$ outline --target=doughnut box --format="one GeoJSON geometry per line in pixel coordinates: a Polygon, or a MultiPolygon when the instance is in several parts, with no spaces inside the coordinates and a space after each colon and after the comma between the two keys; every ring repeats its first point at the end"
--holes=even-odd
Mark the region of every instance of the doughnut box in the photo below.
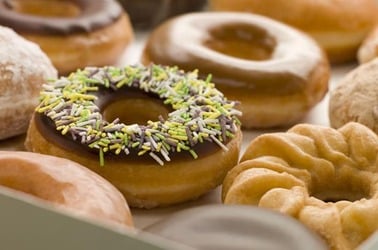
{"type": "MultiPolygon", "coordinates": [[[[240,1],[232,7],[224,0],[181,0],[169,1],[147,0],[140,1],[40,0],[32,2],[0,0],[0,51],[5,51],[0,60],[0,105],[0,163],[0,231],[1,249],[152,249],[190,249],[371,250],[378,249],[378,204],[377,199],[378,177],[378,135],[374,133],[377,110],[367,102],[374,99],[374,90],[364,97],[364,82],[371,82],[369,88],[373,88],[378,58],[370,62],[376,41],[368,40],[367,60],[357,60],[357,47],[378,22],[373,12],[375,0],[351,1],[348,6],[315,18],[309,15],[304,23],[316,22],[315,31],[323,18],[325,24],[332,24],[339,11],[356,18],[355,25],[346,26],[339,22],[324,33],[310,30],[285,15],[281,15],[257,1],[240,1]],[[333,114],[329,105],[342,96],[335,90],[345,89],[343,99],[335,104],[340,112],[333,114]],[[358,116],[360,106],[368,107],[369,123],[358,116]],[[40,3],[45,1],[51,13],[37,10],[40,3]],[[332,117],[342,116],[343,123],[336,126],[332,123],[332,117]],[[354,82],[347,88],[337,87],[346,80],[354,82]],[[334,37],[346,36],[341,46],[334,37]],[[141,13],[144,8],[148,14],[147,20],[141,13]],[[243,8],[247,2],[254,8],[243,8]]],[[[277,0],[283,8],[300,16],[313,7],[324,10],[328,4],[319,3],[293,8],[277,0]]]]}
{"type": "MultiPolygon", "coordinates": [[[[27,245],[31,249],[51,248],[58,249],[74,248],[78,246],[82,249],[102,249],[110,245],[115,249],[123,249],[128,246],[137,249],[192,249],[189,247],[156,235],[157,231],[154,227],[163,226],[154,224],[168,218],[182,210],[220,203],[220,189],[213,190],[198,200],[180,205],[171,207],[148,210],[132,209],[135,226],[139,231],[125,230],[114,226],[72,215],[63,209],[53,209],[32,199],[25,200],[24,196],[7,188],[0,188],[0,204],[2,208],[1,219],[5,227],[0,231],[5,245],[23,247],[27,245]],[[17,213],[17,223],[13,222],[17,213]],[[23,241],[17,240],[22,237],[23,241]],[[93,239],[102,239],[97,241],[93,239]]],[[[121,59],[126,63],[135,63],[142,50],[148,33],[142,32],[136,34],[136,41],[121,59]]],[[[314,124],[327,125],[328,121],[325,115],[327,107],[328,97],[311,111],[304,121],[314,124]]],[[[24,150],[24,134],[1,142],[0,146],[2,150],[24,150]]],[[[332,68],[331,88],[348,72],[356,66],[353,64],[349,64],[332,68]]],[[[266,131],[245,131],[243,140],[242,151],[244,151],[250,141],[266,131]]],[[[359,248],[365,250],[375,249],[378,243],[378,237],[373,236],[359,248]]]]}

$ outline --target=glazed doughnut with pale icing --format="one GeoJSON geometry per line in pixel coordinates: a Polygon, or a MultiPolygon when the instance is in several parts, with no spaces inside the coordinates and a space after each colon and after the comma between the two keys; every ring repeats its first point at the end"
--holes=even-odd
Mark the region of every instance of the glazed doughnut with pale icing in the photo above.
{"type": "Polygon", "coordinates": [[[214,84],[230,99],[242,102],[240,108],[243,114],[241,118],[242,126],[246,128],[266,128],[292,125],[305,116],[309,110],[321,100],[327,91],[330,71],[328,62],[319,46],[308,36],[288,26],[261,16],[237,13],[199,13],[183,15],[167,21],[154,30],[148,40],[143,52],[142,61],[146,66],[150,62],[168,65],[176,65],[186,70],[198,69],[202,79],[211,73],[214,84]]]}
{"type": "Polygon", "coordinates": [[[355,249],[374,232],[378,229],[378,158],[378,136],[368,128],[361,124],[350,122],[337,130],[317,125],[304,124],[296,125],[285,133],[270,133],[259,136],[250,143],[239,164],[228,173],[223,184],[222,196],[225,204],[243,204],[256,205],[282,212],[296,218],[315,231],[327,241],[330,249],[337,250],[355,249]]]}
{"type": "Polygon", "coordinates": [[[363,124],[371,129],[376,133],[378,133],[378,98],[377,100],[378,92],[377,84],[378,74],[378,58],[361,65],[349,73],[337,83],[336,87],[330,92],[328,114],[331,126],[335,128],[338,128],[351,121],[363,124]]]}
{"type": "Polygon", "coordinates": [[[18,135],[26,132],[30,119],[35,107],[38,103],[38,98],[43,82],[50,78],[55,78],[57,74],[56,70],[52,65],[49,59],[40,49],[37,45],[26,40],[10,29],[4,27],[0,27],[0,89],[1,93],[0,100],[0,139],[3,139],[18,135]]]}
{"type": "Polygon", "coordinates": [[[0,25],[6,26],[11,28],[26,38],[38,44],[44,52],[48,55],[60,74],[65,74],[80,68],[87,66],[97,66],[110,65],[116,63],[131,40],[133,36],[131,25],[127,15],[119,4],[114,0],[35,0],[31,1],[19,0],[0,0],[0,25]]]}
{"type": "Polygon", "coordinates": [[[174,68],[150,65],[150,67],[128,66],[122,67],[86,68],[46,84],[41,94],[41,102],[34,115],[27,134],[26,145],[27,150],[58,156],[76,161],[105,177],[124,194],[130,206],[150,208],[160,206],[165,206],[194,199],[219,185],[229,169],[237,163],[241,141],[241,134],[237,117],[241,113],[235,108],[235,102],[227,100],[214,86],[210,81],[198,80],[196,72],[187,72],[174,68]]]}
{"type": "Polygon", "coordinates": [[[288,24],[306,32],[312,36],[325,50],[329,58],[332,63],[340,63],[353,60],[356,58],[357,49],[378,21],[376,14],[378,10],[376,3],[372,0],[320,0],[316,1],[310,0],[294,0],[290,1],[282,0],[238,0],[234,1],[224,0],[209,0],[210,9],[222,11],[234,11],[249,12],[266,16],[288,24]]]}
{"type": "Polygon", "coordinates": [[[45,201],[54,206],[63,207],[68,211],[82,217],[129,226],[133,225],[132,218],[127,204],[124,198],[120,192],[106,180],[84,167],[74,162],[61,158],[34,153],[27,152],[5,151],[0,151],[0,185],[28,194],[45,201]]]}

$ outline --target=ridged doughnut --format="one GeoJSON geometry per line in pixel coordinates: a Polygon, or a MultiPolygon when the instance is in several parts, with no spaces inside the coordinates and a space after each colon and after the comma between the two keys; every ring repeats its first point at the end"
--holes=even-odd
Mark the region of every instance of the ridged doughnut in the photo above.
{"type": "Polygon", "coordinates": [[[312,229],[319,233],[328,243],[330,249],[339,250],[355,249],[374,232],[378,229],[378,136],[368,128],[358,123],[351,122],[337,130],[317,125],[304,124],[296,125],[286,133],[270,133],[259,136],[250,143],[239,164],[228,173],[223,184],[223,201],[227,204],[249,204],[272,209],[289,215],[299,220],[312,229]]]}

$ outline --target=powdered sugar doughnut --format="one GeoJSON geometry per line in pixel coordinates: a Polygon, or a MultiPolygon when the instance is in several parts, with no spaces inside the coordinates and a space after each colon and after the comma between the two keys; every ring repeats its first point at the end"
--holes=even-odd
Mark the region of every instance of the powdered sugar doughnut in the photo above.
{"type": "Polygon", "coordinates": [[[37,45],[24,39],[9,28],[0,27],[0,94],[0,139],[4,139],[13,136],[26,132],[27,127],[32,114],[37,103],[39,93],[42,84],[46,79],[56,77],[57,73],[50,61],[37,45]]]}

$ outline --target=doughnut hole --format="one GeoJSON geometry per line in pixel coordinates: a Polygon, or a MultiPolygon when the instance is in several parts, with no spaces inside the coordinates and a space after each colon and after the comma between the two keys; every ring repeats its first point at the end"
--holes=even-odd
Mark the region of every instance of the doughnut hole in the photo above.
{"type": "Polygon", "coordinates": [[[36,16],[49,17],[57,17],[66,18],[79,16],[81,10],[79,6],[72,1],[58,0],[32,0],[34,1],[26,0],[9,0],[5,2],[7,7],[12,10],[19,13],[36,16]],[[40,7],[43,6],[43,8],[40,7]]]}
{"type": "Polygon", "coordinates": [[[327,184],[324,183],[320,185],[315,184],[312,191],[310,195],[325,202],[331,202],[336,203],[342,201],[347,201],[354,202],[363,199],[370,199],[372,191],[372,186],[374,182],[370,172],[360,171],[356,169],[346,166],[338,168],[333,178],[330,178],[327,184]]]}
{"type": "Polygon", "coordinates": [[[276,45],[276,40],[266,32],[268,31],[249,25],[238,24],[234,25],[223,26],[220,28],[210,30],[209,34],[210,38],[204,41],[205,46],[220,53],[234,57],[249,60],[254,60],[258,61],[270,59],[276,45]]]}
{"type": "Polygon", "coordinates": [[[131,98],[129,99],[123,99],[117,100],[108,104],[104,109],[102,113],[105,120],[110,122],[118,118],[119,118],[122,123],[129,124],[146,124],[148,120],[154,121],[158,120],[160,114],[165,120],[168,116],[169,110],[161,101],[153,99],[141,98],[131,98]]]}

